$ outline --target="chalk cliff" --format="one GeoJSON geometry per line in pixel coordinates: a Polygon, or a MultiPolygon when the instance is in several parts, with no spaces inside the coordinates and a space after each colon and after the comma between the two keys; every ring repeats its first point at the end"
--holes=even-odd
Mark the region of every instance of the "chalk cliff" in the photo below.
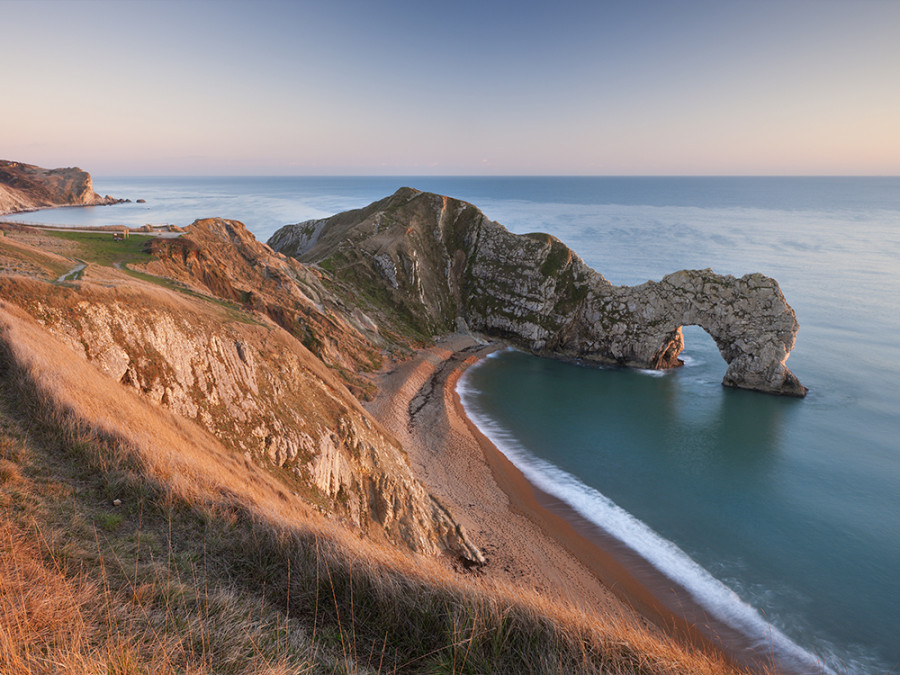
{"type": "Polygon", "coordinates": [[[94,192],[92,179],[89,173],[77,168],[47,169],[19,162],[0,160],[0,214],[13,213],[60,206],[80,206],[110,204],[120,201],[110,196],[102,197],[94,192]]]}
{"type": "MultiPolygon", "coordinates": [[[[26,312],[48,333],[69,346],[67,352],[53,351],[61,370],[69,359],[85,358],[107,376],[110,387],[125,387],[211,432],[226,448],[272,471],[299,499],[346,520],[364,532],[424,554],[449,553],[473,564],[485,559],[443,504],[430,495],[413,473],[402,447],[360,404],[344,383],[365,379],[355,372],[379,366],[376,349],[354,325],[354,311],[344,317],[321,292],[315,273],[258,243],[239,222],[212,219],[194,224],[180,240],[152,241],[140,280],[116,268],[89,265],[81,282],[65,284],[4,271],[4,252],[9,245],[0,240],[0,317],[7,302],[26,312]],[[303,336],[322,338],[318,356],[303,345],[303,336]]],[[[37,262],[47,254],[32,248],[28,254],[37,262]]],[[[20,255],[27,246],[20,242],[9,252],[20,255]]],[[[116,415],[112,409],[97,414],[116,415]]]]}
{"type": "Polygon", "coordinates": [[[798,322],[775,280],[756,273],[738,279],[704,270],[684,270],[635,287],[614,286],[556,238],[545,234],[514,235],[466,202],[403,187],[392,196],[361,209],[282,228],[268,241],[272,248],[325,269],[337,292],[357,298],[365,311],[398,331],[426,337],[455,329],[462,321],[471,329],[504,338],[538,354],[644,368],[668,368],[681,364],[677,357],[684,347],[681,326],[698,324],[712,336],[728,366],[723,385],[801,397],[807,391],[784,364],[795,342],[798,322]]]}
{"type": "Polygon", "coordinates": [[[174,279],[202,292],[240,304],[249,310],[260,312],[291,334],[339,375],[358,398],[365,399],[371,395],[371,383],[359,374],[381,367],[382,354],[375,344],[379,341],[378,326],[357,307],[345,305],[322,284],[320,271],[274,252],[259,241],[238,221],[216,218],[196,220],[182,237],[152,240],[147,250],[153,258],[141,268],[148,272],[174,279]]]}

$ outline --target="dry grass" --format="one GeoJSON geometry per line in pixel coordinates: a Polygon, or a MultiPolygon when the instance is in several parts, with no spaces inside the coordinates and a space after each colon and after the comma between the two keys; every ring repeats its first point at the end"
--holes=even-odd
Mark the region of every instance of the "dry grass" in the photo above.
{"type": "Polygon", "coordinates": [[[0,673],[254,673],[258,672],[589,673],[732,673],[721,658],[692,650],[623,620],[589,615],[519,588],[474,583],[451,572],[440,563],[374,544],[314,513],[266,471],[227,451],[206,431],[139,398],[71,354],[20,311],[0,301],[0,412],[7,419],[0,491],[8,506],[0,534],[0,673]]]}
{"type": "MultiPolygon", "coordinates": [[[[0,561],[0,668],[5,673],[50,672],[55,667],[62,671],[75,657],[83,662],[87,655],[82,647],[88,640],[89,627],[85,624],[82,608],[87,606],[94,595],[94,589],[89,586],[68,580],[59,571],[45,565],[39,555],[34,542],[9,522],[1,522],[0,527],[0,547],[4,551],[0,561]]],[[[92,672],[82,667],[80,672],[92,672]]]]}
{"type": "Polygon", "coordinates": [[[48,279],[55,279],[73,267],[73,263],[68,259],[54,253],[21,243],[18,239],[26,235],[16,233],[6,236],[0,236],[0,273],[15,274],[23,274],[48,279]]]}
{"type": "Polygon", "coordinates": [[[7,521],[0,525],[0,546],[5,551],[0,564],[0,673],[24,673],[172,673],[176,672],[209,673],[310,672],[314,669],[316,652],[304,629],[278,617],[256,598],[248,598],[220,589],[191,585],[202,578],[179,580],[177,565],[157,565],[152,571],[142,570],[135,578],[145,579],[139,583],[120,583],[110,578],[122,574],[124,562],[112,556],[99,567],[99,580],[84,572],[75,574],[66,569],[67,561],[53,552],[54,546],[37,527],[26,533],[7,521]]]}

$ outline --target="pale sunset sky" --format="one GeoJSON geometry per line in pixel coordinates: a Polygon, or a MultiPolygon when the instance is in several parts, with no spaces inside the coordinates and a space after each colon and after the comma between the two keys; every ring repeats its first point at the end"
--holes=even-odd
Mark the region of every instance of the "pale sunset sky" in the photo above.
{"type": "Polygon", "coordinates": [[[50,167],[79,166],[99,175],[369,175],[723,175],[900,175],[900,0],[671,0],[573,1],[430,0],[194,1],[0,0],[3,66],[0,72],[0,157],[50,167]]]}

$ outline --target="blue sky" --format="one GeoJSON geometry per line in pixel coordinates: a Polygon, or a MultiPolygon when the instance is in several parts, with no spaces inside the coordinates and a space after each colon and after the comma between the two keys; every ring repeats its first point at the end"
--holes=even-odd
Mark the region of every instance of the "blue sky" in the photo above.
{"type": "Polygon", "coordinates": [[[4,61],[0,83],[0,157],[49,166],[79,165],[97,174],[701,174],[900,174],[900,1],[762,0],[583,2],[431,2],[330,0],[303,2],[0,0],[4,61]]]}

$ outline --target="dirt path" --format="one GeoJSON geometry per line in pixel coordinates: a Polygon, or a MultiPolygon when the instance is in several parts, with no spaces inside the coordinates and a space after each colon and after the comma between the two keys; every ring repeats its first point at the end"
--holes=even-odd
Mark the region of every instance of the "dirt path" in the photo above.
{"type": "Polygon", "coordinates": [[[65,282],[70,278],[75,279],[79,273],[83,272],[86,267],[86,263],[81,262],[70,270],[59,277],[56,281],[59,282],[65,282]]]}

